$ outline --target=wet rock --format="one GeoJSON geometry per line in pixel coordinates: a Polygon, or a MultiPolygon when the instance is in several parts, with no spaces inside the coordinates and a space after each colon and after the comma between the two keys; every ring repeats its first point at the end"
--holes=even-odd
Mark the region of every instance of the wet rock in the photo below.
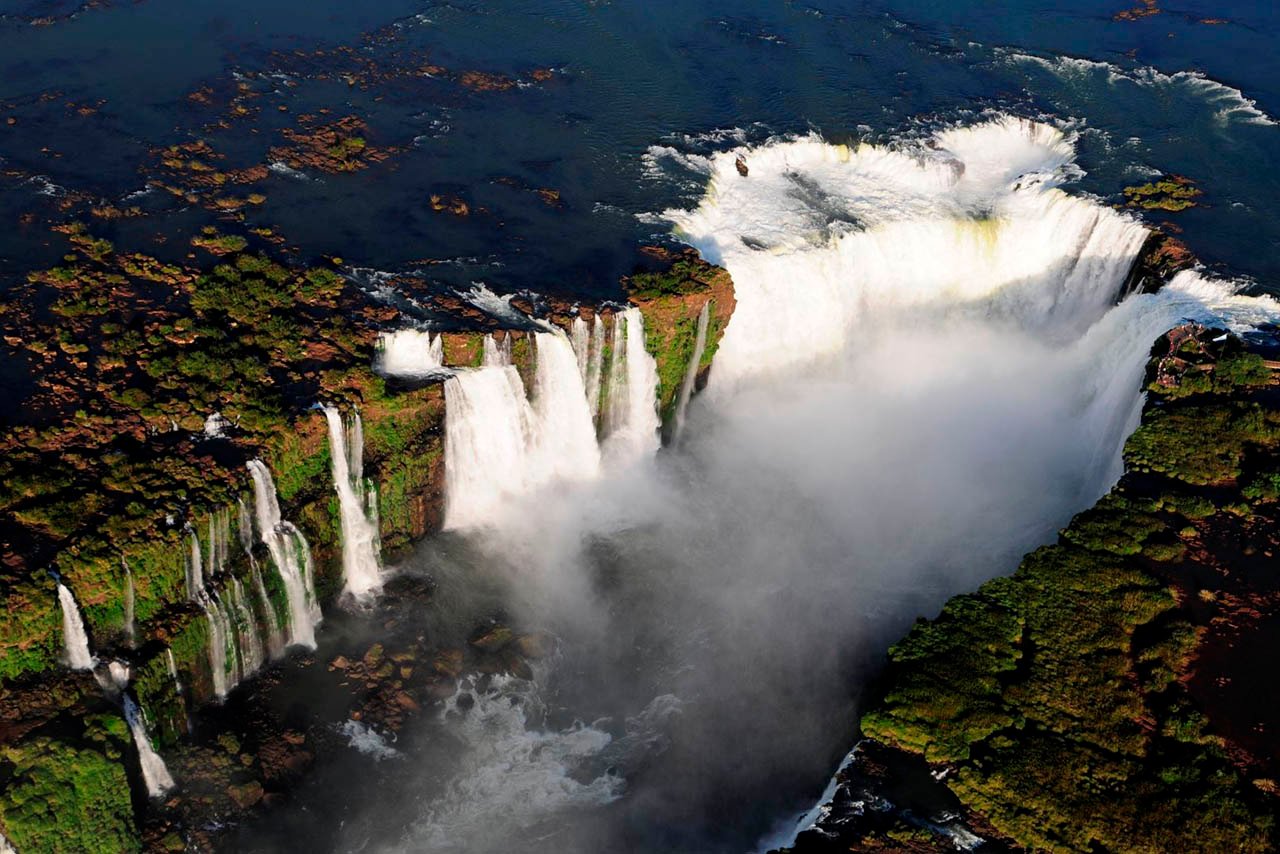
{"type": "Polygon", "coordinates": [[[437,673],[455,680],[461,673],[464,665],[464,655],[462,650],[453,649],[444,651],[437,655],[433,662],[433,667],[437,673]]]}
{"type": "Polygon", "coordinates": [[[329,668],[330,671],[339,670],[347,670],[350,665],[349,661],[345,656],[339,655],[330,663],[329,668]]]}
{"type": "Polygon", "coordinates": [[[555,637],[542,631],[519,636],[514,642],[515,649],[523,658],[536,660],[548,657],[555,651],[555,637]]]}
{"type": "Polygon", "coordinates": [[[735,166],[740,176],[747,177],[749,173],[749,169],[744,157],[738,156],[735,161],[735,166]]]}
{"type": "Polygon", "coordinates": [[[482,631],[470,640],[470,644],[480,650],[487,652],[495,652],[502,649],[514,639],[514,634],[509,627],[498,625],[482,631]]]}
{"type": "Polygon", "coordinates": [[[243,810],[252,807],[261,801],[264,795],[264,789],[258,781],[254,780],[248,782],[228,787],[227,794],[237,807],[243,810]]]}

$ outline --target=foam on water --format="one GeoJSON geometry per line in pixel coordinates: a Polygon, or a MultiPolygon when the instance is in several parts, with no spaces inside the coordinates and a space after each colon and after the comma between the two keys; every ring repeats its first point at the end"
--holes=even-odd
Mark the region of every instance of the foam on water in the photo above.
{"type": "Polygon", "coordinates": [[[447,793],[430,804],[422,818],[411,827],[403,843],[412,850],[488,850],[488,846],[499,842],[514,827],[527,827],[561,812],[601,806],[622,796],[623,780],[607,772],[596,775],[576,773],[591,764],[613,741],[609,733],[581,722],[562,730],[544,729],[533,722],[543,707],[535,683],[497,675],[484,690],[466,682],[445,705],[441,716],[456,719],[452,731],[468,747],[464,760],[447,793]]]}
{"type": "Polygon", "coordinates": [[[1075,79],[1102,79],[1112,86],[1132,86],[1158,90],[1199,100],[1213,110],[1216,121],[1224,126],[1232,123],[1271,126],[1277,124],[1274,119],[1257,106],[1256,101],[1248,97],[1239,89],[1212,79],[1198,71],[1163,72],[1150,66],[1127,69],[1112,63],[1067,56],[1044,57],[1015,50],[999,50],[997,54],[1010,63],[1038,66],[1067,81],[1075,79]]]}

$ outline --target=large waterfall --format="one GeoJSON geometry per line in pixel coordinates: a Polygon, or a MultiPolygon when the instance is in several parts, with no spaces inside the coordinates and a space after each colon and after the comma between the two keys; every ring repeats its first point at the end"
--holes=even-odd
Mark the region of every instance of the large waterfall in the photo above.
{"type": "MultiPolygon", "coordinates": [[[[451,527],[488,526],[469,542],[485,559],[466,571],[518,579],[510,609],[561,637],[560,659],[535,681],[565,705],[553,720],[608,721],[559,729],[537,716],[500,730],[484,728],[495,707],[482,699],[443,723],[468,750],[457,774],[418,810],[409,846],[470,850],[723,852],[749,850],[789,808],[807,811],[847,739],[859,682],[917,616],[935,614],[948,597],[1008,571],[1108,489],[1120,471],[1120,451],[1140,412],[1143,372],[1153,340],[1184,319],[1244,326],[1280,317],[1275,301],[1238,296],[1232,285],[1186,271],[1153,296],[1120,293],[1148,232],[1136,219],[1058,188],[1077,175],[1071,137],[1047,125],[1002,119],[891,147],[842,148],[814,138],[783,140],[699,159],[709,188],[697,210],[670,212],[681,236],[733,275],[738,303],[710,371],[712,394],[684,407],[697,367],[685,374],[677,404],[685,438],[654,464],[613,467],[626,448],[656,446],[653,375],[638,311],[572,325],[573,376],[589,406],[593,376],[601,386],[599,479],[573,489],[543,489],[525,501],[540,428],[536,401],[493,345],[493,367],[461,372],[447,384],[446,451],[451,527]],[[653,733],[630,739],[630,720],[668,694],[685,702],[653,733]],[[528,768],[558,785],[535,795],[508,776],[528,768]],[[548,748],[571,739],[574,751],[548,748]]],[[[407,839],[395,831],[375,850],[402,851],[407,839]]],[[[795,821],[784,821],[776,840],[785,845],[795,821]]],[[[550,363],[539,340],[538,370],[550,363]]]]}
{"type": "Polygon", "coordinates": [[[282,519],[273,479],[267,466],[261,460],[252,460],[247,464],[253,482],[257,530],[262,542],[267,547],[285,588],[289,613],[289,643],[315,648],[315,627],[320,621],[320,611],[314,588],[312,559],[309,546],[301,532],[291,523],[282,519]]]}
{"type": "Polygon", "coordinates": [[[582,321],[574,327],[574,342],[559,329],[534,334],[534,387],[530,396],[516,367],[510,363],[510,338],[485,340],[484,368],[459,370],[446,383],[446,528],[464,528],[495,523],[510,497],[528,494],[551,484],[591,480],[600,474],[602,454],[624,464],[656,450],[659,441],[656,402],[657,374],[653,359],[645,349],[643,320],[637,308],[614,314],[603,443],[597,437],[595,414],[601,397],[603,340],[607,328],[598,318],[591,330],[582,321]]]}
{"type": "Polygon", "coordinates": [[[363,474],[363,440],[362,423],[358,411],[352,414],[348,441],[342,418],[336,407],[326,406],[324,411],[328,426],[333,479],[339,499],[343,565],[344,591],[358,599],[366,599],[381,589],[380,541],[376,513],[376,492],[366,484],[363,474]]]}
{"type": "Polygon", "coordinates": [[[68,665],[73,669],[92,670],[96,664],[96,660],[92,655],[82,615],[74,596],[66,585],[59,581],[56,586],[62,613],[64,637],[64,647],[68,665]]]}

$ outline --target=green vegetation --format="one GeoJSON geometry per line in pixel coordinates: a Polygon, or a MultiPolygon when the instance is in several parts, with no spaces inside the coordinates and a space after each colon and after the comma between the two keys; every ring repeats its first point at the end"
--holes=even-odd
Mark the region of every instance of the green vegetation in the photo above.
{"type": "Polygon", "coordinates": [[[69,854],[110,854],[138,851],[140,847],[123,760],[129,739],[126,723],[118,717],[92,714],[81,721],[83,731],[72,737],[55,739],[41,735],[0,747],[0,752],[10,776],[0,803],[6,837],[23,853],[58,852],[69,854]]]}
{"type": "Polygon", "coordinates": [[[1150,210],[1160,210],[1170,212],[1177,212],[1196,206],[1195,199],[1203,194],[1190,179],[1180,176],[1166,176],[1156,181],[1137,186],[1125,187],[1123,191],[1129,206],[1150,210]]]}
{"type": "Polygon", "coordinates": [[[1207,539],[1249,504],[1276,500],[1280,479],[1266,468],[1238,492],[1221,492],[1280,450],[1280,412],[1249,391],[1267,382],[1253,360],[1234,352],[1204,375],[1215,378],[1196,394],[1154,397],[1124,453],[1130,470],[1147,473],[1140,481],[1130,474],[1109,496],[1075,518],[1058,542],[1027,555],[1013,576],[990,581],[974,593],[953,598],[936,620],[919,622],[892,650],[883,699],[863,716],[862,732],[880,742],[956,766],[946,783],[963,801],[1019,846],[1048,851],[1269,851],[1278,843],[1274,807],[1239,771],[1182,683],[1210,618],[1190,608],[1172,585],[1187,559],[1186,539],[1207,539]]]}

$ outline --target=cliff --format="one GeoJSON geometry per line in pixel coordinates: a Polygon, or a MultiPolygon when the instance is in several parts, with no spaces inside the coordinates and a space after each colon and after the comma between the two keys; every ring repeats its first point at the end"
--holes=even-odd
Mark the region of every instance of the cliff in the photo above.
{"type": "Polygon", "coordinates": [[[1266,668],[1280,621],[1280,582],[1275,573],[1280,537],[1280,378],[1273,340],[1243,341],[1222,331],[1182,326],[1160,339],[1152,350],[1143,420],[1123,450],[1127,472],[1111,492],[1062,531],[1058,542],[1027,555],[1016,572],[949,601],[935,620],[921,621],[889,652],[889,665],[860,725],[865,739],[840,774],[840,785],[824,819],[798,839],[793,851],[947,850],[985,838],[989,850],[1275,851],[1279,756],[1274,736],[1280,699],[1266,668]]]}
{"type": "MultiPolygon", "coordinates": [[[[53,823],[76,850],[133,850],[140,844],[132,814],[118,804],[127,767],[140,811],[138,770],[120,741],[123,723],[91,675],[67,671],[61,661],[64,637],[53,574],[75,592],[95,654],[131,664],[134,689],[161,746],[181,742],[190,709],[215,697],[218,681],[237,676],[239,650],[229,645],[225,674],[216,674],[214,623],[188,593],[193,550],[204,557],[208,594],[228,615],[227,630],[268,640],[288,618],[287,592],[257,531],[249,553],[236,546],[254,503],[246,463],[260,458],[273,474],[282,517],[296,525],[310,546],[317,599],[327,607],[342,589],[339,507],[333,484],[327,424],[317,402],[362,415],[364,472],[376,490],[383,558],[393,561],[444,520],[444,397],[442,378],[413,384],[384,379],[371,369],[379,329],[403,323],[394,309],[372,303],[332,265],[292,268],[240,237],[206,233],[192,240],[213,262],[182,267],[137,254],[121,254],[77,225],[64,229],[72,250],[63,266],[35,273],[0,313],[0,326],[9,354],[28,363],[31,393],[6,420],[0,472],[0,742],[12,776],[0,798],[5,833],[25,852],[57,849],[45,835],[53,823]],[[114,769],[87,780],[49,772],[70,757],[76,767],[114,769]],[[122,830],[96,838],[105,814],[122,830]],[[252,592],[260,577],[264,604],[252,592]]],[[[715,300],[711,353],[733,306],[728,275],[693,258],[656,252],[642,259],[642,280],[680,283],[636,297],[663,382],[667,412],[692,353],[690,325],[715,300]]],[[[457,302],[441,299],[441,308],[455,309],[456,329],[444,334],[445,366],[478,365],[485,335],[511,338],[514,363],[532,380],[531,332],[547,322],[571,331],[575,318],[600,316],[608,330],[619,304],[579,305],[553,299],[517,306],[528,318],[514,329],[457,302]]]]}

